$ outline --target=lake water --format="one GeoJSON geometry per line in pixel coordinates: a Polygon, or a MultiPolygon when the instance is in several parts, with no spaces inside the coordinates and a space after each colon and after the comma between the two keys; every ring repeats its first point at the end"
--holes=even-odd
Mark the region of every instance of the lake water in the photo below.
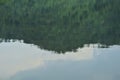
{"type": "Polygon", "coordinates": [[[53,51],[49,51],[42,49],[41,49],[36,46],[32,44],[26,44],[21,41],[17,41],[13,42],[1,42],[0,45],[0,80],[120,80],[120,46],[117,45],[111,46],[108,48],[99,48],[95,47],[98,45],[94,45],[86,46],[82,48],[78,48],[77,51],[78,52],[67,52],[64,54],[60,54],[56,53],[53,51]]]}

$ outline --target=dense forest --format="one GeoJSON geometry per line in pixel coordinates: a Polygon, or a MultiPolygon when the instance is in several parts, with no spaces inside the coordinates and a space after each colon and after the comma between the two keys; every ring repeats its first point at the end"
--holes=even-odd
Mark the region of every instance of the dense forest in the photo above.
{"type": "Polygon", "coordinates": [[[0,38],[7,40],[11,39],[15,39],[24,40],[25,43],[31,43],[39,46],[42,48],[59,52],[63,52],[78,49],[76,48],[81,47],[85,44],[96,43],[100,43],[106,45],[120,44],[120,0],[0,0],[0,38]]]}

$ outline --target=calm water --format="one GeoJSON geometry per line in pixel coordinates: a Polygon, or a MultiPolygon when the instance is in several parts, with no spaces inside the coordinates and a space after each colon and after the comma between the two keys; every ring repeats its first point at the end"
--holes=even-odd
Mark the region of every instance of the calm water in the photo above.
{"type": "Polygon", "coordinates": [[[96,45],[92,45],[88,47],[86,46],[82,48],[77,49],[77,52],[67,52],[64,54],[58,54],[52,51],[43,50],[38,48],[38,47],[31,44],[27,44],[17,41],[15,42],[4,42],[0,43],[0,80],[43,80],[120,80],[120,46],[116,45],[112,46],[109,48],[97,48],[96,45]]]}

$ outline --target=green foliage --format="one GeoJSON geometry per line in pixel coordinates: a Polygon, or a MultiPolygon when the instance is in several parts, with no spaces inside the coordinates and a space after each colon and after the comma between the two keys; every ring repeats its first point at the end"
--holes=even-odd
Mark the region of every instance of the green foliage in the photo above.
{"type": "Polygon", "coordinates": [[[5,4],[9,2],[11,0],[0,0],[0,4],[5,4]]]}
{"type": "Polygon", "coordinates": [[[94,43],[111,44],[115,44],[120,43],[120,22],[119,24],[120,18],[120,8],[119,3],[120,5],[120,0],[6,0],[0,0],[0,3],[2,3],[2,5],[0,5],[0,37],[7,39],[22,39],[27,43],[33,43],[43,48],[51,50],[59,51],[63,51],[64,52],[69,50],[73,50],[81,46],[81,47],[85,44],[94,43]],[[9,1],[9,5],[8,2],[8,1],[9,1]]]}

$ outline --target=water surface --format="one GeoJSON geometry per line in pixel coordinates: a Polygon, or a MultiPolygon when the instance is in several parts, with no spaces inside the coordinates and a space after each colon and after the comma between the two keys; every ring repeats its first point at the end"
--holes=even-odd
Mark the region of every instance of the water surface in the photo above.
{"type": "Polygon", "coordinates": [[[78,47],[77,52],[67,52],[64,54],[58,54],[53,51],[49,51],[42,49],[40,49],[36,46],[32,44],[26,44],[22,42],[18,41],[14,41],[16,42],[4,42],[0,43],[0,79],[3,80],[7,79],[8,80],[120,80],[120,46],[117,45],[111,46],[108,48],[98,48],[96,47],[97,45],[84,46],[83,48],[79,48],[78,47]]]}

